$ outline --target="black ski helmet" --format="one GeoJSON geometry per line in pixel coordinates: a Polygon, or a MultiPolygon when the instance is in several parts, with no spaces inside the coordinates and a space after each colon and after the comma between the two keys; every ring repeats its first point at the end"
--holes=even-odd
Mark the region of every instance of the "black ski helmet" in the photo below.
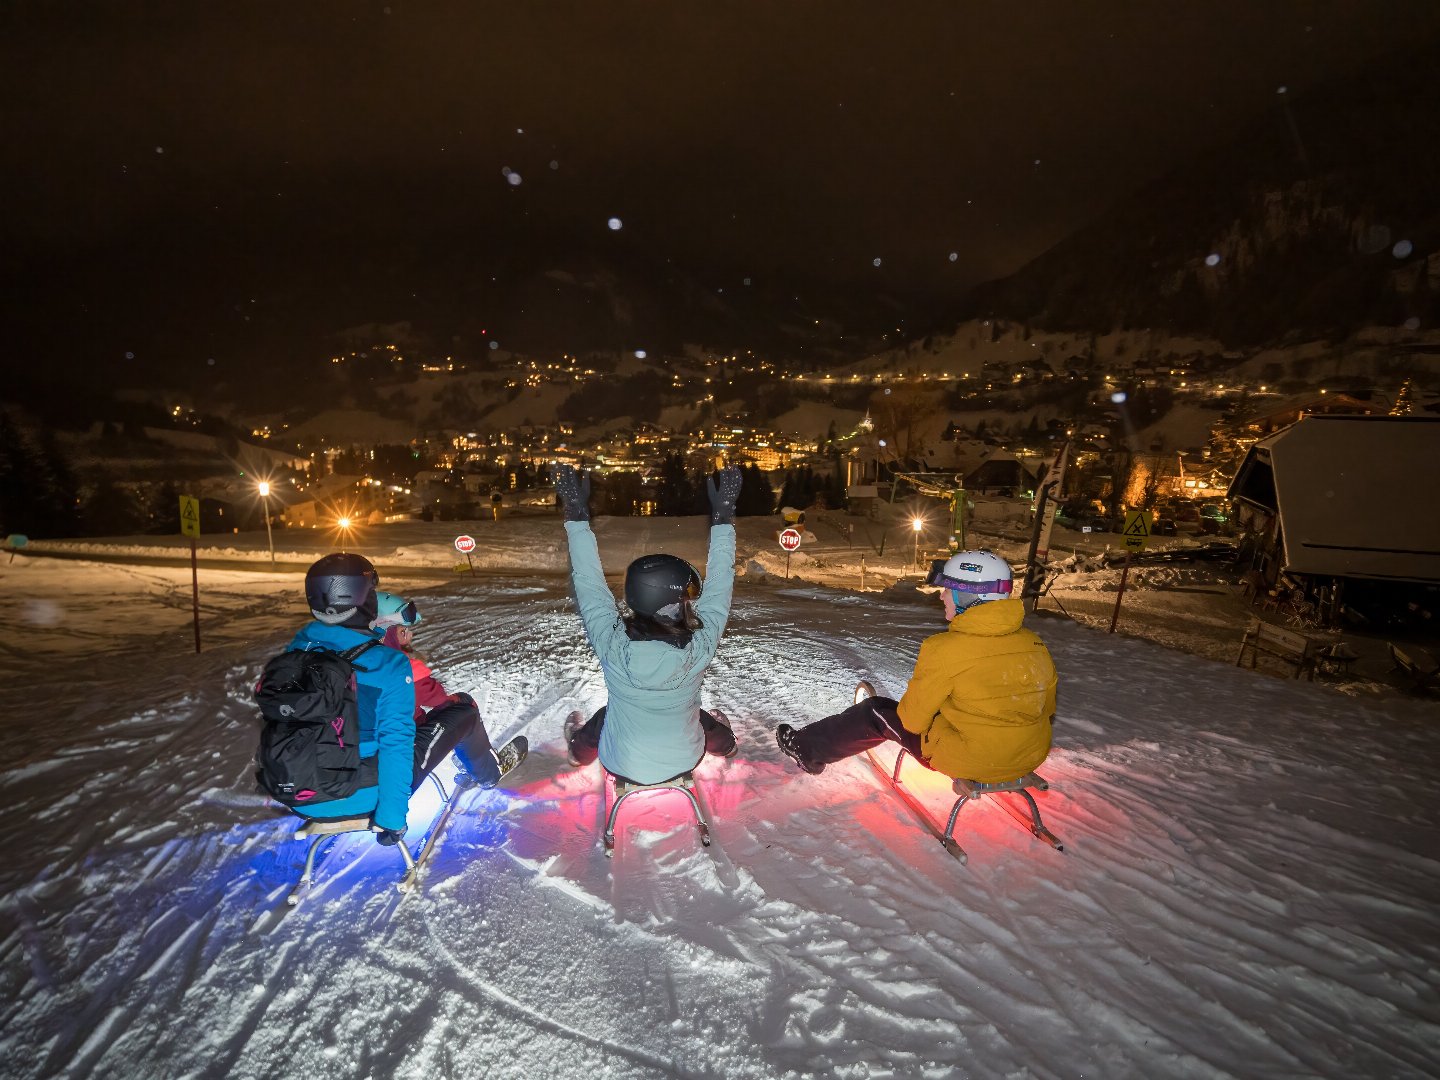
{"type": "Polygon", "coordinates": [[[308,569],[305,581],[306,598],[313,616],[318,620],[329,625],[349,625],[366,629],[377,614],[377,599],[378,573],[368,559],[354,553],[332,553],[321,558],[308,569]]]}
{"type": "Polygon", "coordinates": [[[699,598],[702,588],[701,578],[694,566],[682,559],[669,554],[649,554],[634,560],[626,570],[624,587],[625,602],[635,614],[677,625],[685,625],[685,604],[699,598]]]}

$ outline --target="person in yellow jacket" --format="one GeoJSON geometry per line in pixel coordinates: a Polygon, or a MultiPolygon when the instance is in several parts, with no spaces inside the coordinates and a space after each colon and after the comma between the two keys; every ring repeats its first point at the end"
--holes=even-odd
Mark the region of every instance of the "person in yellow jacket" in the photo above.
{"type": "Polygon", "coordinates": [[[1015,779],[1039,767],[1049,752],[1058,678],[1051,656],[1039,636],[1023,627],[1024,603],[1012,595],[1013,577],[1009,564],[989,551],[965,551],[933,564],[926,583],[940,588],[948,629],[923,641],[909,686],[900,701],[874,696],[800,729],[781,723],[775,731],[778,747],[808,773],[819,774],[825,766],[888,741],[897,743],[927,766],[951,777],[993,784],[1015,779]]]}

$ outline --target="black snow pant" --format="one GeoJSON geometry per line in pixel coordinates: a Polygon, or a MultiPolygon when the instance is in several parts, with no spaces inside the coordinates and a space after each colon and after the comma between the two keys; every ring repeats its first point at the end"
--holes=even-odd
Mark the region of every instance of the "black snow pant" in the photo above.
{"type": "Polygon", "coordinates": [[[801,755],[808,764],[821,766],[840,761],[887,742],[896,743],[922,763],[920,735],[907,731],[899,720],[896,701],[885,697],[872,697],[851,706],[838,714],[828,716],[797,730],[797,740],[801,755]]]}
{"type": "MultiPolygon", "coordinates": [[[[583,767],[596,760],[607,708],[603,705],[589,720],[572,735],[569,744],[570,755],[583,767]]],[[[705,735],[705,753],[720,756],[728,756],[736,750],[736,741],[732,730],[702,708],[699,714],[699,720],[705,735]]]]}
{"type": "Polygon", "coordinates": [[[496,781],[499,777],[499,769],[483,722],[480,718],[475,702],[467,694],[459,694],[457,700],[432,709],[416,727],[412,792],[417,789],[437,764],[453,751],[464,769],[483,783],[496,781]]]}

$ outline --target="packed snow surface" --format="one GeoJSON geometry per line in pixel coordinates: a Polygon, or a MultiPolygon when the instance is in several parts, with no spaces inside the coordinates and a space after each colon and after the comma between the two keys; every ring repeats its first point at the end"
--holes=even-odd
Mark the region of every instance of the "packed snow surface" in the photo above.
{"type": "MultiPolygon", "coordinates": [[[[0,1055],[6,1076],[197,1077],[1160,1077],[1435,1076],[1440,1033],[1440,844],[1436,839],[1439,706],[1394,695],[1364,699],[1211,661],[1054,617],[1031,617],[1060,667],[1059,713],[1040,806],[1064,853],[1036,841],[990,799],[964,809],[957,832],[970,863],[948,857],[860,757],[805,776],[777,751],[771,731],[840,709],[861,676],[898,696],[923,638],[942,627],[932,598],[850,592],[777,576],[773,552],[743,551],[732,621],[706,685],[706,701],[733,719],[741,753],[696,770],[717,843],[702,849],[684,800],[675,793],[636,795],[622,809],[616,858],[602,855],[600,768],[569,768],[559,733],[566,714],[603,704],[603,683],[568,597],[559,524],[551,519],[476,577],[441,567],[402,582],[425,613],[416,642],[451,688],[475,694],[493,738],[528,735],[532,754],[499,791],[466,793],[417,894],[398,894],[399,858],[361,834],[334,840],[304,903],[279,918],[304,854],[293,822],[255,794],[250,761],[257,729],[249,692],[260,667],[304,618],[297,571],[202,570],[202,654],[192,651],[188,568],[26,558],[0,565],[12,620],[0,658],[5,734],[0,901],[0,1055]]],[[[602,554],[612,572],[657,546],[703,557],[702,521],[599,520],[602,554]]],[[[904,778],[940,816],[954,799],[946,782],[909,763],[904,778]]],[[[428,787],[412,803],[411,838],[423,836],[439,802],[428,787]]],[[[490,531],[486,551],[504,551],[503,531],[490,531]]]]}

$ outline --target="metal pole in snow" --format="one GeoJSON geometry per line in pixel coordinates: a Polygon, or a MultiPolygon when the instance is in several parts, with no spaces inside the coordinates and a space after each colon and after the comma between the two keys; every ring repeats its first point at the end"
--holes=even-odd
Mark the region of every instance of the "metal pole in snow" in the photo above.
{"type": "Polygon", "coordinates": [[[201,653],[200,624],[200,612],[198,594],[198,568],[196,539],[192,536],[190,540],[190,546],[192,578],[193,614],[195,650],[196,654],[201,653]]]}
{"type": "Polygon", "coordinates": [[[273,544],[273,538],[271,522],[268,507],[268,494],[262,497],[263,501],[267,532],[267,541],[272,569],[275,569],[275,556],[273,544]]]}
{"type": "Polygon", "coordinates": [[[1115,606],[1110,627],[1108,633],[1114,633],[1117,625],[1123,596],[1131,563],[1131,551],[1127,550],[1115,606]]]}

